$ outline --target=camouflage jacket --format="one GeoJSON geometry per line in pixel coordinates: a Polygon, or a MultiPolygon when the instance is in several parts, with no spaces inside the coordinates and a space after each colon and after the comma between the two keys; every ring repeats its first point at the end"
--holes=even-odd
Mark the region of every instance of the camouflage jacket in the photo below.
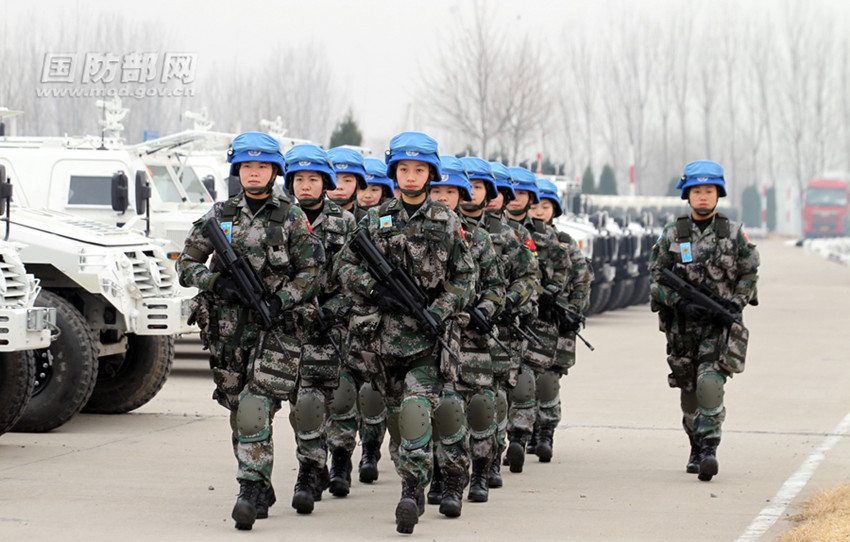
{"type": "MultiPolygon", "coordinates": [[[[429,310],[444,321],[462,310],[475,286],[474,263],[464,240],[458,217],[443,204],[426,199],[420,208],[410,217],[400,199],[393,199],[372,209],[358,225],[358,229],[365,229],[378,249],[391,264],[406,270],[412,279],[425,293],[429,310]]],[[[380,320],[380,353],[394,358],[412,356],[433,347],[436,342],[426,336],[415,319],[407,315],[383,314],[380,320]]],[[[340,255],[339,276],[347,291],[365,304],[374,304],[369,295],[376,283],[362,259],[347,246],[340,255]]]]}
{"type": "Polygon", "coordinates": [[[470,302],[479,308],[485,310],[492,317],[502,310],[504,304],[505,290],[505,280],[498,257],[493,244],[487,231],[479,225],[478,219],[460,215],[462,225],[476,271],[476,277],[474,295],[470,302]]]}
{"type": "MultiPolygon", "coordinates": [[[[302,210],[282,196],[273,196],[253,216],[244,198],[244,192],[226,201],[215,203],[207,213],[193,224],[186,239],[184,249],[178,258],[176,264],[181,285],[188,287],[196,287],[202,291],[211,291],[214,274],[204,263],[214,251],[212,243],[204,236],[202,229],[207,220],[215,219],[225,228],[229,228],[231,244],[236,251],[246,256],[263,281],[267,289],[281,299],[283,309],[289,309],[310,299],[318,292],[319,286],[318,278],[320,270],[325,264],[325,253],[319,238],[313,234],[302,210]]],[[[215,268],[215,256],[210,265],[215,268]]]]}
{"type": "Polygon", "coordinates": [[[696,285],[705,285],[723,298],[732,302],[740,311],[749,303],[756,303],[759,256],[756,246],[749,241],[740,224],[730,221],[724,215],[716,214],[714,219],[702,232],[689,217],[681,217],[675,222],[667,224],[652,249],[649,266],[651,277],[651,306],[654,311],[661,311],[662,319],[666,315],[678,316],[674,310],[681,297],[672,289],[657,283],[662,269],[667,268],[696,285]]]}
{"type": "Polygon", "coordinates": [[[584,313],[589,305],[590,286],[592,281],[592,275],[589,263],[576,242],[569,234],[555,229],[559,242],[566,250],[569,263],[567,269],[567,283],[560,297],[564,301],[575,308],[578,313],[584,313]]]}
{"type": "Polygon", "coordinates": [[[539,269],[536,257],[529,247],[508,224],[506,219],[499,215],[484,213],[481,224],[489,232],[496,254],[500,261],[502,273],[505,279],[506,299],[510,299],[514,309],[527,305],[535,303],[537,298],[537,277],[539,269]]]}
{"type": "Polygon", "coordinates": [[[353,215],[326,197],[322,212],[310,225],[314,234],[321,239],[325,254],[325,264],[319,277],[320,288],[318,294],[318,303],[336,313],[342,308],[348,305],[336,274],[335,263],[338,255],[342,250],[356,228],[356,223],[353,215]]]}

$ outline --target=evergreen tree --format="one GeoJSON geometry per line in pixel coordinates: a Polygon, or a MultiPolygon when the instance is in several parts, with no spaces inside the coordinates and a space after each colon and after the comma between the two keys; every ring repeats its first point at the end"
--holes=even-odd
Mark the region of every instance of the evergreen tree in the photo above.
{"type": "Polygon", "coordinates": [[[353,113],[350,109],[345,117],[336,127],[330,138],[329,148],[338,147],[344,145],[360,146],[362,142],[362,135],[356,122],[353,117],[353,113]]]}
{"type": "Polygon", "coordinates": [[[600,178],[598,193],[606,195],[617,195],[618,193],[616,180],[613,169],[607,163],[603,168],[600,178]]]}
{"type": "Polygon", "coordinates": [[[588,195],[597,193],[596,192],[595,180],[592,168],[589,164],[582,175],[581,190],[582,194],[586,194],[588,195]]]}

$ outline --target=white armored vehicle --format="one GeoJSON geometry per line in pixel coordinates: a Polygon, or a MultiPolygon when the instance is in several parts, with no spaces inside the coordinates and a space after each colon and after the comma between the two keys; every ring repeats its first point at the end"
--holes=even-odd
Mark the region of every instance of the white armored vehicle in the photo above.
{"type": "MultiPolygon", "coordinates": [[[[28,270],[39,280],[42,289],[35,305],[56,309],[57,338],[47,348],[37,351],[37,378],[32,397],[14,429],[22,431],[46,431],[62,425],[83,408],[88,412],[117,413],[130,411],[146,403],[161,389],[170,371],[174,356],[173,335],[193,330],[186,324],[189,298],[175,296],[177,279],[174,267],[167,259],[162,246],[141,234],[59,212],[29,207],[25,192],[16,186],[13,204],[6,214],[10,240],[24,244],[19,256],[28,270]]],[[[0,179],[6,179],[7,171],[0,164],[0,179]]],[[[9,180],[18,185],[27,181],[13,177],[9,180]]]]}
{"type": "Polygon", "coordinates": [[[0,241],[0,435],[10,430],[20,418],[30,399],[36,380],[36,360],[32,350],[48,348],[51,338],[51,331],[55,326],[55,309],[34,307],[34,303],[40,289],[37,279],[27,273],[18,253],[20,245],[0,241]]]}

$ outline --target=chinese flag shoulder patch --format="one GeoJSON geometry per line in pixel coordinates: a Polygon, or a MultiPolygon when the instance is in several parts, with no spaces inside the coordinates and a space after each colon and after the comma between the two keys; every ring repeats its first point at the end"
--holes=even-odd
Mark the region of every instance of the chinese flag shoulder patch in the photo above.
{"type": "Polygon", "coordinates": [[[530,237],[529,239],[527,239],[525,243],[528,248],[532,251],[536,251],[536,246],[534,242],[530,237]]]}
{"type": "Polygon", "coordinates": [[[305,222],[310,233],[314,233],[313,232],[310,222],[310,221],[305,219],[305,222]]]}

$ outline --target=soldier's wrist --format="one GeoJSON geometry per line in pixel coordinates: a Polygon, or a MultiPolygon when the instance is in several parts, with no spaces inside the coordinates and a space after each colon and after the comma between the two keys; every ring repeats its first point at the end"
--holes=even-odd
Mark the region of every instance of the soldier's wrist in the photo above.
{"type": "Polygon", "coordinates": [[[214,292],[215,283],[220,276],[222,274],[219,272],[215,272],[217,273],[213,273],[207,285],[207,291],[212,292],[214,292]]]}

